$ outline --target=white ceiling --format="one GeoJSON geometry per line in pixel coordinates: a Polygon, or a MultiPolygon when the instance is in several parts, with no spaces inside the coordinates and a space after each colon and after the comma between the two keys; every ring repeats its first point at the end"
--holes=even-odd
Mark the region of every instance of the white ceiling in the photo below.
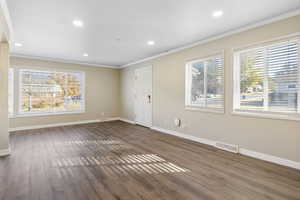
{"type": "Polygon", "coordinates": [[[21,55],[59,59],[70,61],[119,66],[154,55],[206,38],[232,30],[300,8],[300,0],[199,0],[7,0],[14,30],[14,41],[23,44],[22,48],[13,46],[12,53],[21,55]],[[224,16],[218,19],[211,18],[214,10],[224,10],[224,16]],[[76,19],[82,20],[84,24],[83,28],[75,28],[71,22],[76,19]],[[153,40],[157,43],[153,46],[147,45],[147,40],[153,40]],[[84,57],[82,53],[88,53],[89,57],[84,57]]]}

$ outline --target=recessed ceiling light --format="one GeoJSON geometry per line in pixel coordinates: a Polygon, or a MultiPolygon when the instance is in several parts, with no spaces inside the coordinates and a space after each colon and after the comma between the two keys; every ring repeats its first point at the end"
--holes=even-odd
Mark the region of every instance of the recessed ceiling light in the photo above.
{"type": "Polygon", "coordinates": [[[224,14],[222,10],[217,10],[213,12],[212,15],[214,18],[218,18],[222,16],[224,15],[222,14],[224,14]]]}
{"type": "Polygon", "coordinates": [[[150,46],[155,45],[155,42],[153,41],[149,41],[146,43],[150,46]]]}
{"type": "Polygon", "coordinates": [[[80,20],[74,20],[73,23],[74,26],[77,27],[83,27],[83,22],[80,20]]]}
{"type": "Polygon", "coordinates": [[[83,54],[84,57],[88,57],[89,55],[86,53],[83,54]]]}
{"type": "Polygon", "coordinates": [[[24,46],[20,43],[15,43],[14,45],[17,47],[21,47],[24,46]]]}

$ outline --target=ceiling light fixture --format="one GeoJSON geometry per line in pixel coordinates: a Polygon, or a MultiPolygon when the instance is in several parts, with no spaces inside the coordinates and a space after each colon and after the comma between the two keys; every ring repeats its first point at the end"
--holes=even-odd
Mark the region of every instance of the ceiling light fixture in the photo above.
{"type": "Polygon", "coordinates": [[[24,46],[20,43],[15,43],[15,46],[17,47],[21,47],[24,46]]]}
{"type": "Polygon", "coordinates": [[[83,22],[80,20],[74,20],[73,23],[74,26],[77,27],[83,27],[83,22]]]}
{"type": "Polygon", "coordinates": [[[214,11],[212,14],[213,17],[216,18],[222,17],[224,13],[223,12],[222,10],[216,10],[218,11],[214,11]]]}
{"type": "Polygon", "coordinates": [[[84,57],[88,57],[89,55],[86,53],[83,54],[84,57]]]}
{"type": "Polygon", "coordinates": [[[155,42],[153,41],[149,41],[146,43],[150,46],[156,45],[155,44],[155,42]]]}

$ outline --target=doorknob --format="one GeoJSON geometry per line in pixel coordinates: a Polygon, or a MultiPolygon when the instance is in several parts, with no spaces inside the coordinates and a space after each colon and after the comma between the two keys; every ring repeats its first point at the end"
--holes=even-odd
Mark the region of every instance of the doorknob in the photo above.
{"type": "Polygon", "coordinates": [[[148,97],[148,102],[150,105],[151,101],[151,95],[146,96],[148,97]]]}

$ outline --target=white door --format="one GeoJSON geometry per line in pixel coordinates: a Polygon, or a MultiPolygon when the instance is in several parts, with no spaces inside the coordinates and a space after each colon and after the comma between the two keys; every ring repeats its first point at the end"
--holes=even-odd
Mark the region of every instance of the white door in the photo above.
{"type": "Polygon", "coordinates": [[[135,122],[140,125],[146,126],[147,127],[151,127],[152,125],[152,66],[146,66],[148,67],[139,68],[135,70],[135,122]]]}

